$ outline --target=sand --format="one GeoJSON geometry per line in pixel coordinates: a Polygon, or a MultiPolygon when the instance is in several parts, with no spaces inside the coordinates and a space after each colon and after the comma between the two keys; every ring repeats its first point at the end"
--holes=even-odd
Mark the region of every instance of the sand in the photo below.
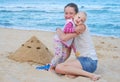
{"type": "MultiPolygon", "coordinates": [[[[27,62],[21,63],[22,62],[17,62],[8,58],[8,56],[12,53],[13,53],[24,43],[33,36],[35,36],[49,49],[52,53],[54,52],[53,41],[54,32],[41,31],[29,30],[20,30],[10,29],[0,28],[0,82],[94,82],[88,78],[80,76],[74,79],[69,78],[64,76],[59,75],[53,72],[44,71],[36,70],[35,67],[39,65],[37,64],[32,64],[27,62]]],[[[100,80],[96,81],[99,82],[119,82],[120,80],[119,75],[120,77],[120,38],[106,37],[96,36],[92,36],[95,46],[98,56],[99,60],[98,67],[95,73],[95,74],[99,74],[102,76],[100,80]]],[[[72,54],[68,60],[74,59],[74,54],[72,54]]]]}

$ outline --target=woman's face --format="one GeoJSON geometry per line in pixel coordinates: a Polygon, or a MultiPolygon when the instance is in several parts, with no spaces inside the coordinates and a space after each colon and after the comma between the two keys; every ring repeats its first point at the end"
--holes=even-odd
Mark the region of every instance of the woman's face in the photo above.
{"type": "Polygon", "coordinates": [[[71,19],[72,18],[73,19],[76,13],[74,8],[73,7],[69,7],[69,6],[65,8],[64,11],[64,15],[65,19],[71,19]]]}

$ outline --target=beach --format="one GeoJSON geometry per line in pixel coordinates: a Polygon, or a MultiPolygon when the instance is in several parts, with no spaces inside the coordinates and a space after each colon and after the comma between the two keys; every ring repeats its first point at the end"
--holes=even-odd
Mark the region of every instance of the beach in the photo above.
{"type": "MultiPolygon", "coordinates": [[[[21,63],[22,62],[17,62],[13,60],[8,58],[8,56],[12,53],[13,53],[24,43],[33,36],[36,36],[52,53],[54,52],[53,41],[54,32],[45,31],[33,30],[21,30],[4,28],[0,28],[0,82],[94,82],[90,79],[85,77],[80,76],[74,79],[69,78],[65,76],[56,74],[55,72],[46,71],[36,70],[35,67],[39,65],[27,62],[21,63]]],[[[96,81],[97,82],[119,82],[120,80],[119,76],[120,76],[120,38],[108,37],[96,36],[92,36],[96,51],[98,55],[99,62],[98,63],[98,67],[96,71],[95,70],[95,74],[99,74],[102,76],[100,80],[96,81]]],[[[75,58],[73,52],[68,60],[68,61],[75,58]]]]}

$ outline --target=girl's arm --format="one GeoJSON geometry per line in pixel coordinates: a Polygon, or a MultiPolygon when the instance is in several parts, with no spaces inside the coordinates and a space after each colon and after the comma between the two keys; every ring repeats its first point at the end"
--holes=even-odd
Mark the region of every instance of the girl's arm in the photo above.
{"type": "Polygon", "coordinates": [[[72,38],[77,36],[77,34],[75,33],[69,33],[65,34],[59,27],[57,30],[58,37],[59,35],[60,40],[65,41],[67,41],[72,38]]]}
{"type": "Polygon", "coordinates": [[[77,34],[81,34],[85,31],[86,27],[84,24],[83,24],[76,26],[75,31],[77,34]]]}
{"type": "Polygon", "coordinates": [[[80,34],[82,34],[85,30],[86,28],[84,24],[84,26],[80,28],[83,30],[79,30],[80,27],[79,26],[75,28],[78,29],[78,30],[77,34],[76,32],[74,33],[68,33],[66,34],[59,28],[56,30],[59,37],[62,41],[68,41],[68,40],[77,36],[80,34]]]}

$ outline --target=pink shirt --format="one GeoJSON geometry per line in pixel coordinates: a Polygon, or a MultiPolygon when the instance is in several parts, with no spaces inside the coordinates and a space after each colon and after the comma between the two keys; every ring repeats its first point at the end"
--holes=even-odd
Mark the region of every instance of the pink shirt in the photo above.
{"type": "Polygon", "coordinates": [[[72,19],[71,20],[67,20],[66,25],[65,23],[64,30],[63,28],[64,33],[71,33],[75,32],[75,29],[73,24],[72,19]]]}

